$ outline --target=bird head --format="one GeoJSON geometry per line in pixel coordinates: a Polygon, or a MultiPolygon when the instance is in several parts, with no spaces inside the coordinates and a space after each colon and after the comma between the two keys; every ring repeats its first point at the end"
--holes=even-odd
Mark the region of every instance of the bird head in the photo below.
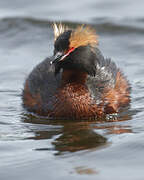
{"type": "Polygon", "coordinates": [[[61,24],[57,25],[55,24],[53,25],[55,41],[54,44],[54,55],[52,58],[51,64],[55,64],[55,73],[57,74],[60,70],[61,69],[72,69],[86,72],[91,75],[93,75],[94,71],[95,61],[95,53],[94,48],[96,48],[98,44],[98,38],[96,34],[95,30],[88,26],[79,26],[75,29],[69,29],[61,24]]]}

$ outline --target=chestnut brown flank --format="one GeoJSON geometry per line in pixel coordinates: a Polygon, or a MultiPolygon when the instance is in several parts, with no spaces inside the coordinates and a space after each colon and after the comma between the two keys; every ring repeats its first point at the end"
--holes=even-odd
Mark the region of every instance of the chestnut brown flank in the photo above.
{"type": "Polygon", "coordinates": [[[26,108],[30,111],[34,112],[38,114],[41,114],[42,113],[41,102],[42,104],[40,94],[32,95],[31,94],[29,90],[28,83],[28,81],[26,81],[23,94],[23,103],[26,108]]]}
{"type": "Polygon", "coordinates": [[[63,85],[56,96],[59,100],[55,105],[55,116],[58,117],[73,117],[76,119],[80,119],[86,117],[92,117],[96,116],[100,117],[106,115],[106,114],[117,113],[120,107],[128,104],[130,100],[128,87],[129,87],[127,80],[122,76],[120,72],[117,73],[116,82],[115,87],[112,89],[106,89],[104,90],[104,94],[102,96],[102,102],[99,104],[93,104],[92,101],[91,96],[86,86],[85,87],[85,82],[87,77],[86,73],[79,72],[81,73],[69,71],[68,70],[63,72],[63,85]],[[77,81],[71,82],[73,83],[67,83],[71,81],[72,81],[73,74],[75,74],[77,81]]]}
{"type": "Polygon", "coordinates": [[[128,83],[121,74],[119,71],[117,74],[115,87],[112,89],[107,89],[103,92],[105,92],[102,97],[102,102],[98,105],[92,103],[91,95],[90,94],[85,84],[87,77],[87,73],[69,70],[64,70],[62,77],[62,84],[61,86],[55,95],[56,99],[57,99],[54,103],[53,111],[50,112],[48,109],[43,111],[41,107],[43,107],[41,99],[40,94],[36,94],[35,96],[32,96],[29,90],[28,84],[27,80],[25,84],[24,95],[24,105],[31,111],[35,111],[37,114],[44,115],[43,112],[47,112],[46,116],[47,115],[54,117],[61,118],[71,118],[78,119],[98,116],[99,117],[106,115],[104,114],[114,113],[118,112],[120,106],[123,106],[128,104],[130,100],[129,98],[128,83]]]}
{"type": "Polygon", "coordinates": [[[68,118],[68,117],[76,119],[80,119],[86,117],[92,117],[96,115],[96,110],[92,105],[90,95],[86,86],[85,83],[87,77],[87,73],[76,71],[68,70],[64,70],[62,78],[62,86],[59,90],[57,95],[56,93],[56,96],[58,100],[55,105],[54,112],[54,116],[57,117],[61,117],[68,118]]]}
{"type": "Polygon", "coordinates": [[[129,85],[127,80],[122,76],[121,72],[118,72],[116,78],[116,83],[114,88],[113,89],[109,89],[107,93],[103,95],[103,101],[107,104],[105,108],[105,113],[117,113],[120,107],[122,107],[126,105],[130,102],[130,100],[129,93],[130,95],[129,89],[129,85]]]}

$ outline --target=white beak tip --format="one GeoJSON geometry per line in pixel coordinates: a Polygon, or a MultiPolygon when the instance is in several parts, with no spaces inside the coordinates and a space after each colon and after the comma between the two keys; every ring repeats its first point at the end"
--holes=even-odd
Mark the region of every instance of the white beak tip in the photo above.
{"type": "Polygon", "coordinates": [[[50,61],[50,65],[54,64],[53,63],[53,61],[50,61]]]}

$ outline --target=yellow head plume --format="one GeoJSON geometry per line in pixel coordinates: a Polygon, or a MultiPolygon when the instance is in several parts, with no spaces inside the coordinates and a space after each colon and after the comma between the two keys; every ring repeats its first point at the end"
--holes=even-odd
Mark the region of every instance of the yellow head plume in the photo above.
{"type": "Polygon", "coordinates": [[[76,29],[76,30],[73,31],[70,38],[70,48],[74,47],[75,48],[79,47],[80,46],[84,46],[89,44],[89,45],[93,46],[98,45],[98,36],[96,34],[95,30],[92,28],[88,26],[84,27],[84,25],[80,26],[79,25],[76,29]]]}
{"type": "Polygon", "coordinates": [[[56,40],[58,36],[59,36],[64,32],[69,29],[67,28],[69,27],[65,27],[67,26],[60,24],[62,23],[57,24],[55,23],[53,24],[54,36],[54,40],[56,40]]]}
{"type": "MultiPolygon", "coordinates": [[[[84,46],[88,45],[88,44],[92,46],[92,47],[98,45],[98,37],[96,33],[95,29],[92,28],[88,26],[80,25],[82,26],[78,26],[74,31],[73,29],[69,40],[70,43],[69,48],[76,48],[80,46],[84,46]]],[[[62,23],[58,24],[54,23],[53,25],[54,35],[54,39],[55,41],[58,37],[59,36],[66,31],[70,29],[66,26],[61,24],[62,23]]]]}

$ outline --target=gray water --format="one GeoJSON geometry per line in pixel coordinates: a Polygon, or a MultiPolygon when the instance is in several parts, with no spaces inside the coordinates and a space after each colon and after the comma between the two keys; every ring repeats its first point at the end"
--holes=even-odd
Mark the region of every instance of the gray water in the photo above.
{"type": "Polygon", "coordinates": [[[83,0],[79,1],[53,0],[44,0],[40,1],[36,0],[5,0],[0,2],[0,100],[0,180],[43,180],[47,179],[58,180],[77,179],[120,180],[144,180],[144,74],[144,11],[144,1],[120,0],[122,1],[108,0],[83,0]],[[52,55],[53,49],[53,32],[51,26],[52,21],[60,21],[72,27],[82,23],[89,24],[95,28],[99,36],[100,48],[105,57],[111,57],[126,75],[129,80],[132,87],[131,99],[132,99],[130,108],[116,121],[112,122],[80,121],[64,121],[60,120],[54,121],[32,115],[25,111],[22,107],[21,94],[24,82],[27,76],[34,66],[40,62],[45,58],[52,55]]]}

